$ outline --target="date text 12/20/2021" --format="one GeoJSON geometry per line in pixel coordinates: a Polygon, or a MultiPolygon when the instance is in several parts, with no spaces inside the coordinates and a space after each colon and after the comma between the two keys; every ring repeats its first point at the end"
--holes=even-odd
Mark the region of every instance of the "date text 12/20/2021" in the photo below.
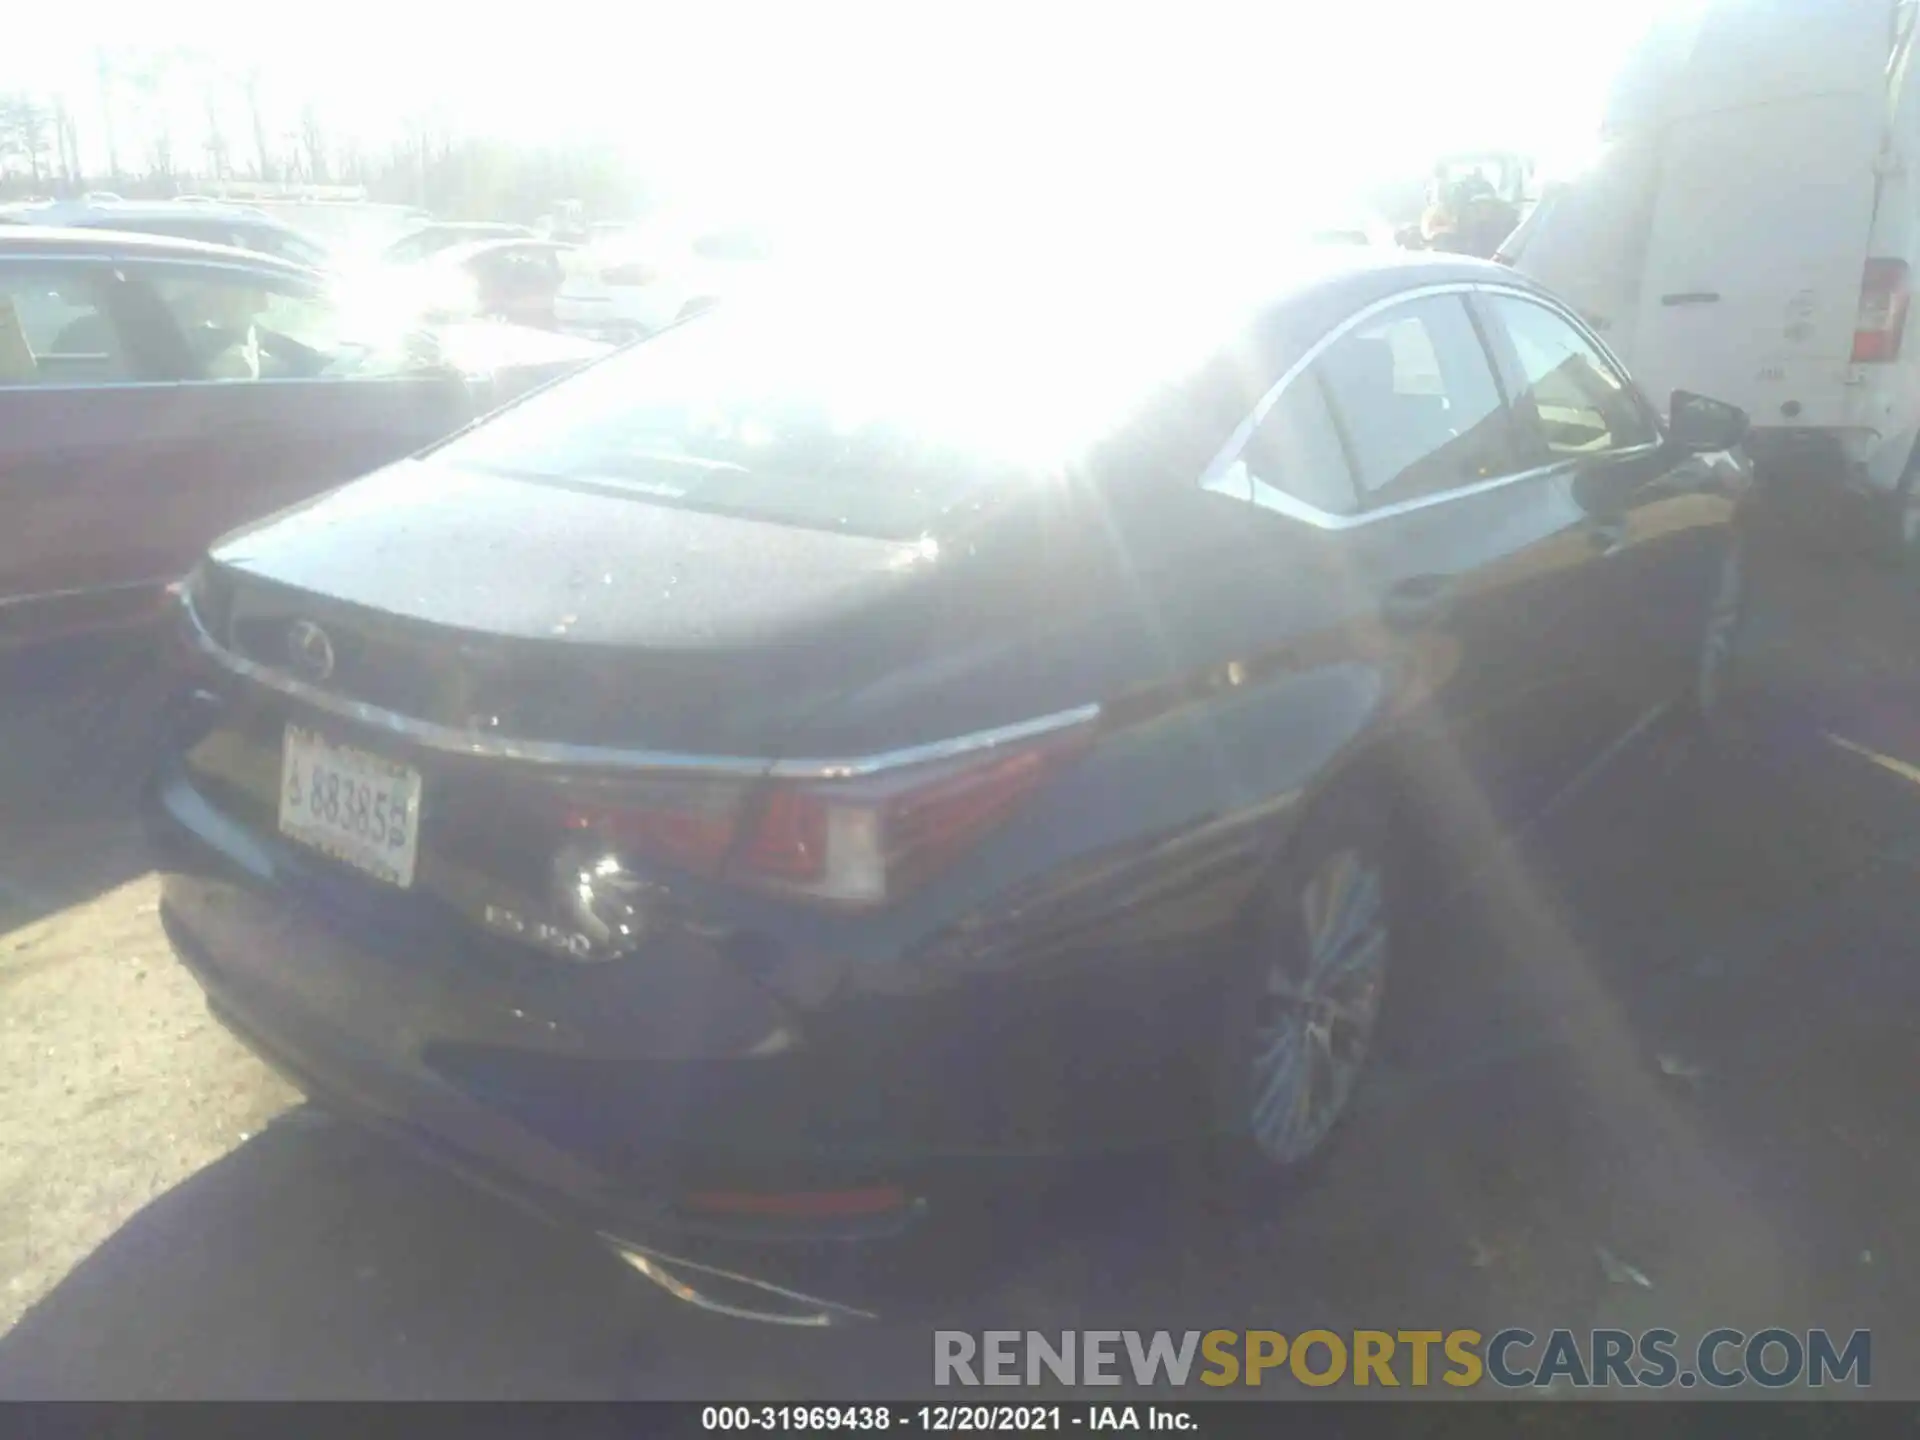
{"type": "Polygon", "coordinates": [[[1140,1431],[1186,1432],[1200,1428],[1189,1407],[1149,1405],[1080,1405],[845,1405],[703,1406],[701,1413],[702,1431],[789,1432],[852,1431],[946,1433],[1037,1431],[1140,1431]]]}

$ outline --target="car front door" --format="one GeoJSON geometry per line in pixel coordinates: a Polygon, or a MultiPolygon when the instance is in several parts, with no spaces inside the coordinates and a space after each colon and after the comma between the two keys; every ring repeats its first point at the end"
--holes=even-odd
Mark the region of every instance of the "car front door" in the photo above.
{"type": "Polygon", "coordinates": [[[1691,456],[1665,443],[1655,414],[1628,377],[1571,314],[1537,294],[1489,287],[1476,296],[1484,328],[1492,339],[1517,419],[1565,476],[1599,561],[1581,595],[1570,635],[1585,663],[1585,686],[1593,707],[1626,724],[1664,704],[1700,698],[1709,627],[1725,619],[1737,599],[1740,567],[1733,522],[1744,485],[1744,470],[1729,457],[1691,456]]]}

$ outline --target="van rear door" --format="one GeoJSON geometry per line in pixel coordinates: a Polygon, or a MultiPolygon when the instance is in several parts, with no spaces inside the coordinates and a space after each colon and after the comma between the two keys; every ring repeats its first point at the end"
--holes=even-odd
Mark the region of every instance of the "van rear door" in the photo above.
{"type": "Polygon", "coordinates": [[[1859,97],[1838,95],[1715,113],[1680,121],[1669,133],[1633,330],[1635,371],[1650,393],[1662,402],[1677,387],[1742,404],[1760,425],[1842,429],[1846,424],[1846,385],[1876,198],[1875,161],[1880,149],[1882,112],[1859,97]]]}
{"type": "Polygon", "coordinates": [[[1661,101],[1660,170],[1634,329],[1634,361],[1640,379],[1658,400],[1683,387],[1742,404],[1760,426],[1844,427],[1846,384],[1877,195],[1877,173],[1887,128],[1887,62],[1894,36],[1892,0],[1750,0],[1740,6],[1713,6],[1661,101]]]}

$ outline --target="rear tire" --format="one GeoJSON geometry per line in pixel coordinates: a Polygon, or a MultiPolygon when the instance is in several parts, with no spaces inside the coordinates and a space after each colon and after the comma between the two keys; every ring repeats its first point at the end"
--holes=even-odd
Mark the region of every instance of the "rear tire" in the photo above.
{"type": "Polygon", "coordinates": [[[1229,1185],[1240,1190],[1299,1180],[1321,1158],[1348,1117],[1378,1031],[1392,944],[1400,872],[1390,809],[1373,790],[1354,788],[1323,801],[1294,838],[1247,918],[1239,957],[1229,980],[1225,1026],[1215,1080],[1215,1147],[1229,1185]]]}

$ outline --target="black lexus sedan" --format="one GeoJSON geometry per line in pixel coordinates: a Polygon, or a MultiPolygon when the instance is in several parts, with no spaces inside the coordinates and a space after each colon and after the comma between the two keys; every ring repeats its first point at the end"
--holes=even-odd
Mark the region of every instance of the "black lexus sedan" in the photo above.
{"type": "Polygon", "coordinates": [[[1477,843],[1544,812],[1627,736],[1712,694],[1709,631],[1730,603],[1744,416],[1685,394],[1663,416],[1568,308],[1505,269],[1480,262],[1336,248],[1272,260],[1256,285],[1192,270],[1158,316],[1119,306],[1098,276],[1055,277],[1019,299],[893,282],[829,310],[770,295],[682,325],[526,399],[437,447],[222,540],[183,589],[188,694],[149,802],[170,937],[225,1023],[316,1098],[600,1238],[675,1295],[736,1313],[816,1325],[873,1312],[854,1255],[926,1234],[1028,1165],[1199,1143],[1235,1185],[1288,1174],[1321,1151],[1351,1105],[1392,970],[1422,965],[1419,938],[1396,927],[1403,837],[1441,811],[1477,843]]]}

